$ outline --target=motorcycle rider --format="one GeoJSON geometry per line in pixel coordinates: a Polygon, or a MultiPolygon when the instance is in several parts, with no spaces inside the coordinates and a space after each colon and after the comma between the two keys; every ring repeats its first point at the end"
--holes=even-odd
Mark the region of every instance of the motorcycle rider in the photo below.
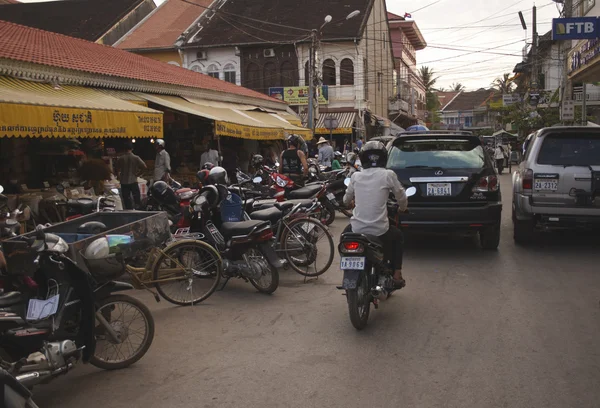
{"type": "Polygon", "coordinates": [[[279,173],[283,174],[293,180],[298,186],[303,186],[304,180],[308,173],[308,165],[305,153],[301,150],[299,150],[300,140],[298,136],[294,135],[290,135],[288,139],[288,149],[287,149],[281,153],[280,158],[279,173]]]}
{"type": "Polygon", "coordinates": [[[385,259],[389,261],[394,271],[393,277],[395,289],[400,289],[406,285],[402,275],[403,247],[403,233],[394,226],[389,224],[387,209],[387,203],[390,192],[394,194],[401,212],[406,210],[408,201],[403,187],[394,172],[385,168],[388,155],[383,143],[376,141],[369,141],[364,144],[359,155],[364,170],[352,174],[350,183],[347,188],[343,201],[346,206],[350,206],[354,203],[353,215],[348,226],[344,232],[351,232],[376,236],[382,241],[385,259]]]}

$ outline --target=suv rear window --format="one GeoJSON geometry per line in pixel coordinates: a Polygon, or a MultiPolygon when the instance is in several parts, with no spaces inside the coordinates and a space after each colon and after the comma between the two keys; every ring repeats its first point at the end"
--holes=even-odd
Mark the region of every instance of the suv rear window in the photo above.
{"type": "Polygon", "coordinates": [[[388,161],[388,168],[394,169],[428,167],[439,167],[448,169],[455,168],[466,168],[479,169],[484,167],[485,163],[485,154],[481,145],[473,140],[463,139],[420,139],[404,140],[392,147],[388,161]]]}
{"type": "Polygon", "coordinates": [[[538,155],[537,163],[549,165],[564,165],[579,166],[600,165],[600,135],[565,133],[563,134],[552,134],[545,137],[538,155]]]}

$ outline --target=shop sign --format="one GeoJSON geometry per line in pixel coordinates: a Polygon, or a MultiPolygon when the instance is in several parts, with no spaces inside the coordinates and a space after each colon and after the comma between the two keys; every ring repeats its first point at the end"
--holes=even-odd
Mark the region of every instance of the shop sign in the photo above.
{"type": "Polygon", "coordinates": [[[586,67],[597,61],[600,54],[600,40],[596,39],[584,41],[577,45],[570,53],[568,59],[568,63],[569,75],[578,70],[586,67]]]}
{"type": "Polygon", "coordinates": [[[572,100],[564,100],[560,111],[560,119],[564,121],[570,121],[574,120],[575,116],[574,101],[572,100]]]}
{"type": "Polygon", "coordinates": [[[315,130],[315,134],[352,134],[353,132],[353,128],[338,128],[330,130],[331,129],[323,128],[316,128],[315,130]]]}
{"type": "Polygon", "coordinates": [[[113,111],[78,108],[68,108],[8,103],[0,103],[0,137],[40,137],[63,138],[107,138],[111,137],[122,138],[163,138],[163,118],[160,112],[153,113],[113,111]]]}
{"type": "Polygon", "coordinates": [[[599,37],[600,30],[600,26],[598,17],[578,17],[574,18],[554,18],[552,24],[552,40],[567,40],[590,39],[595,39],[599,37]]]}
{"type": "MultiPolygon", "coordinates": [[[[309,105],[309,87],[305,86],[306,87],[275,87],[269,88],[269,94],[270,96],[283,101],[291,105],[309,105]]],[[[328,96],[328,86],[316,87],[318,95],[318,103],[325,105],[329,103],[328,96]]]]}
{"type": "Polygon", "coordinates": [[[518,94],[503,94],[502,101],[504,107],[510,106],[515,104],[521,102],[521,96],[518,94]]]}
{"type": "Polygon", "coordinates": [[[229,123],[230,122],[215,121],[215,133],[219,136],[225,136],[237,138],[256,140],[274,140],[283,139],[284,136],[283,129],[278,128],[258,127],[229,123]]]}

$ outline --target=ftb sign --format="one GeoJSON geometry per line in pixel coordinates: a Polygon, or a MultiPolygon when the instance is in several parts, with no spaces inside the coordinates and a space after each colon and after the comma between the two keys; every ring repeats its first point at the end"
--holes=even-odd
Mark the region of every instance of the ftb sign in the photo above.
{"type": "Polygon", "coordinates": [[[591,39],[595,39],[600,37],[600,21],[598,17],[581,17],[577,18],[557,18],[553,19],[552,28],[552,40],[568,40],[591,39]]]}

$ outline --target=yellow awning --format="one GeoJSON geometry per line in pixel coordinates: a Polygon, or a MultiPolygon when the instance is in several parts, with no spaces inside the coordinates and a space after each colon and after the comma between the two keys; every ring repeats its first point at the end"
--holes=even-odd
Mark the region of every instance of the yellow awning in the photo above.
{"type": "Polygon", "coordinates": [[[284,133],[282,126],[274,126],[266,123],[257,118],[251,116],[242,110],[211,106],[207,103],[205,104],[193,103],[186,99],[174,96],[157,95],[143,94],[138,94],[149,101],[171,109],[206,118],[215,121],[215,131],[216,135],[247,139],[260,140],[272,140],[283,139],[284,133]]]}
{"type": "Polygon", "coordinates": [[[290,123],[296,126],[303,127],[302,122],[300,118],[296,115],[291,114],[287,112],[282,112],[277,114],[282,117],[290,123]]]}
{"type": "Polygon", "coordinates": [[[54,86],[50,84],[34,82],[0,76],[0,137],[25,137],[104,138],[108,137],[131,138],[163,138],[163,116],[161,112],[117,98],[93,89],[66,85],[54,86]]]}
{"type": "Polygon", "coordinates": [[[293,125],[283,118],[277,114],[272,113],[268,113],[256,111],[246,111],[244,113],[265,123],[275,126],[279,126],[283,128],[286,133],[291,134],[297,134],[301,136],[306,140],[312,140],[312,132],[308,129],[296,126],[293,125]]]}

